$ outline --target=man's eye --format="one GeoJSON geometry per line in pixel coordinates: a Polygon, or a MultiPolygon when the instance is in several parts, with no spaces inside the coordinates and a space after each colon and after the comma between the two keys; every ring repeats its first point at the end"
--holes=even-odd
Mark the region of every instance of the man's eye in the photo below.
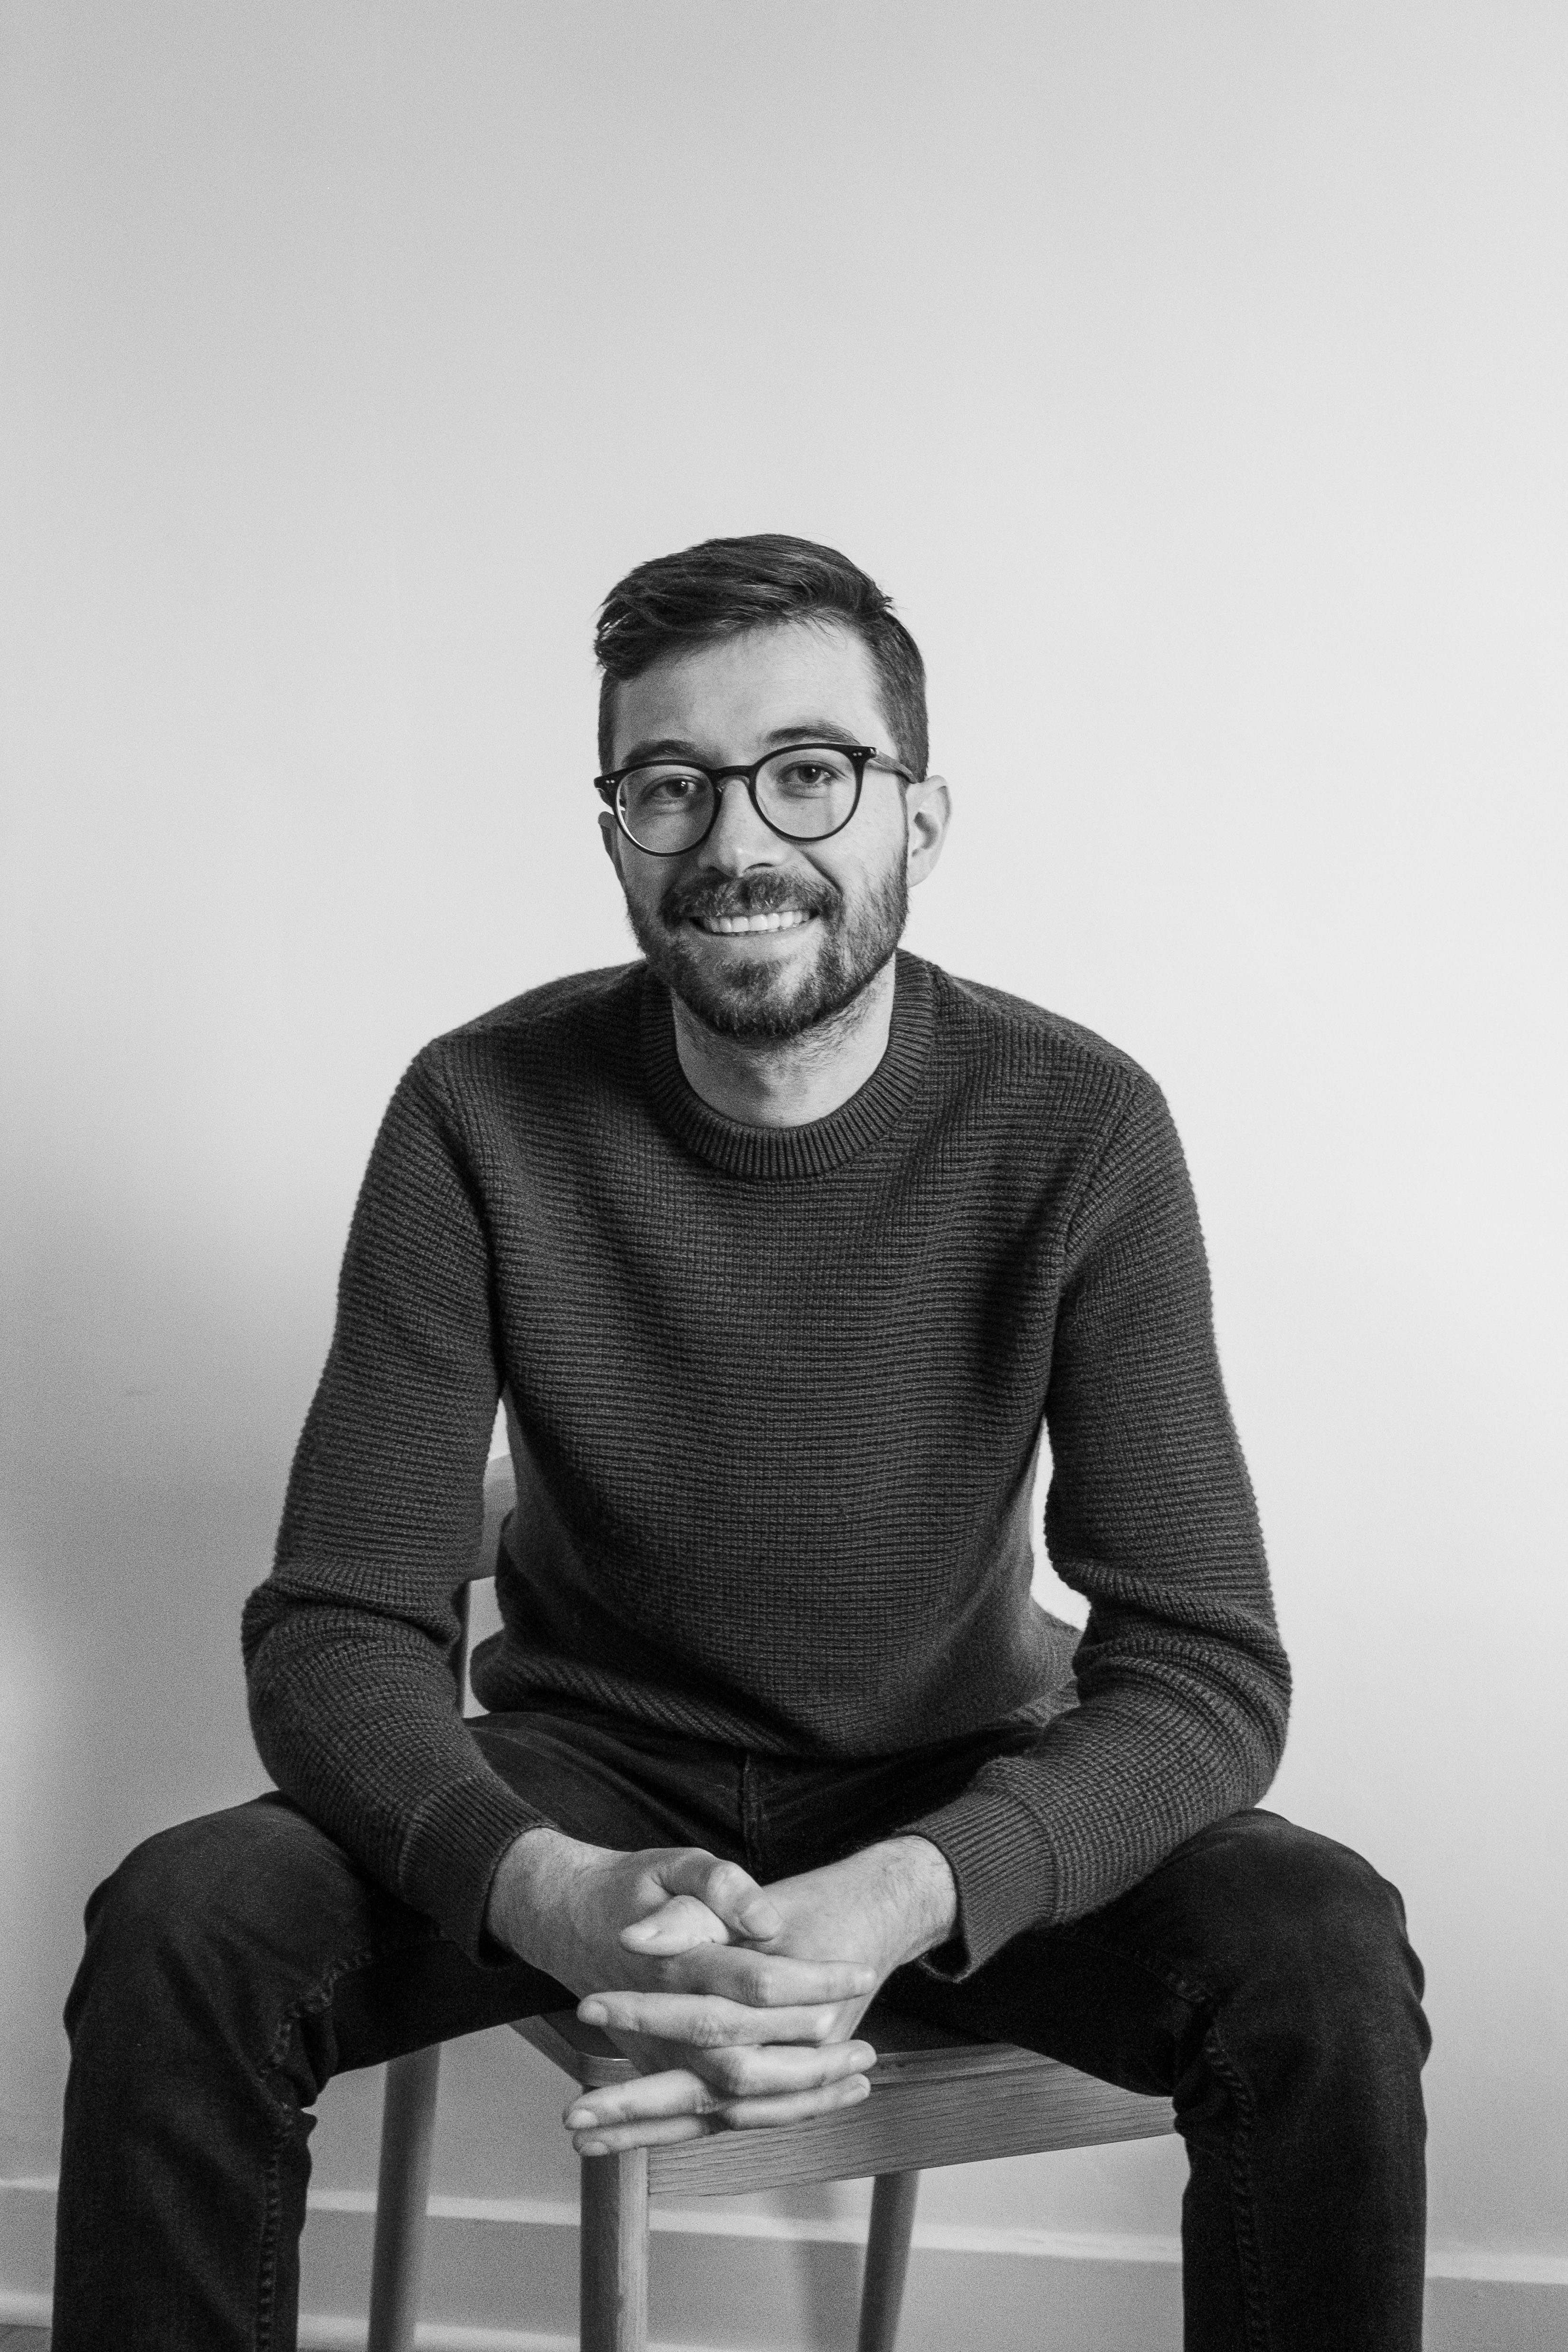
{"type": "Polygon", "coordinates": [[[665,774],[647,776],[633,780],[632,787],[632,796],[639,804],[652,807],[682,805],[701,790],[704,780],[689,772],[671,772],[665,774]]]}
{"type": "Polygon", "coordinates": [[[798,761],[789,763],[779,772],[778,782],[783,789],[793,792],[814,792],[825,789],[837,780],[835,771],[823,763],[813,761],[798,761]]]}

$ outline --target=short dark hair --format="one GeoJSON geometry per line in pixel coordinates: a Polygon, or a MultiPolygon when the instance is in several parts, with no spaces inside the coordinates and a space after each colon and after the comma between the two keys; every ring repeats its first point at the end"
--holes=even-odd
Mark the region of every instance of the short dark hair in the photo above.
{"type": "Polygon", "coordinates": [[[757,627],[792,623],[836,622],[855,632],[868,650],[898,755],[920,780],[927,773],[928,740],[924,664],[915,642],[894,613],[892,601],[866,573],[831,548],[779,533],[711,540],[638,566],[615,585],[601,608],[593,646],[604,674],[600,697],[599,743],[601,766],[608,771],[613,757],[613,697],[616,685],[637,677],[659,660],[757,627]]]}

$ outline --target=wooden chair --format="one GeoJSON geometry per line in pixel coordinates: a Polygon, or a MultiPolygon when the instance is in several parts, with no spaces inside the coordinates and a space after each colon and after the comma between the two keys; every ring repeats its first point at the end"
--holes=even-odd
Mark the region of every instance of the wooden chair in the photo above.
{"type": "MultiPolygon", "coordinates": [[[[1155,2137],[1173,2128],[1169,2102],[1123,2091],[1028,2050],[946,2035],[876,2006],[861,2030],[880,2053],[869,2097],[855,2107],[789,2126],[729,2133],[581,2161],[580,2352],[643,2352],[647,2343],[649,2196],[738,2194],[793,2182],[872,2177],[873,2190],[862,2289],[858,2352],[894,2352],[921,2170],[934,2166],[1155,2137]]],[[[392,2062],[387,2066],[367,2352],[412,2352],[416,2323],[440,2065],[439,2045],[392,2062]]],[[[608,2038],[568,2011],[516,2021],[514,2030],[584,2088],[628,2078],[636,2071],[608,2038]]],[[[513,1500],[510,1465],[499,1462],[486,1475],[485,1534],[475,1581],[491,1573],[500,1526],[513,1500]]]]}

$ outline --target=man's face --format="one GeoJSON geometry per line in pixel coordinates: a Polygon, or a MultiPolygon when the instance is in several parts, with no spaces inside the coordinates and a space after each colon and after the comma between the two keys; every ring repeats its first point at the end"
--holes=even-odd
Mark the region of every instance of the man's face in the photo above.
{"type": "MultiPolygon", "coordinates": [[[[602,817],[636,939],[651,967],[704,1024],[723,1035],[758,1039],[796,1036],[850,1004],[893,953],[906,920],[909,831],[900,778],[868,766],[857,812],[844,830],[821,842],[789,842],[764,824],[738,778],[725,785],[715,829],[695,850],[664,858],[644,854],[602,817]]],[[[839,625],[763,627],[656,665],[616,690],[613,766],[618,770],[653,757],[684,757],[712,768],[752,761],[792,740],[841,740],[876,746],[884,757],[898,756],[863,642],[839,625]]]]}

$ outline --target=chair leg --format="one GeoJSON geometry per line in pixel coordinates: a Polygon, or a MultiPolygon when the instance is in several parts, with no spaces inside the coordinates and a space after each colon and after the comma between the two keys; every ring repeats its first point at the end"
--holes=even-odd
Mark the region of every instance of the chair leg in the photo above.
{"type": "Polygon", "coordinates": [[[580,2304],[580,2352],[646,2352],[648,2316],[648,2155],[645,2147],[581,2160],[580,2304]]]}
{"type": "Polygon", "coordinates": [[[386,2069],[367,2346],[367,2352],[413,2352],[424,2252],[426,2213],[441,2060],[439,2043],[390,2062],[386,2069]]]}
{"type": "Polygon", "coordinates": [[[872,2212],[865,2257],[857,2352],[893,2352],[902,2305],[920,2175],[918,2169],[879,2175],[873,2181],[872,2212]]]}

